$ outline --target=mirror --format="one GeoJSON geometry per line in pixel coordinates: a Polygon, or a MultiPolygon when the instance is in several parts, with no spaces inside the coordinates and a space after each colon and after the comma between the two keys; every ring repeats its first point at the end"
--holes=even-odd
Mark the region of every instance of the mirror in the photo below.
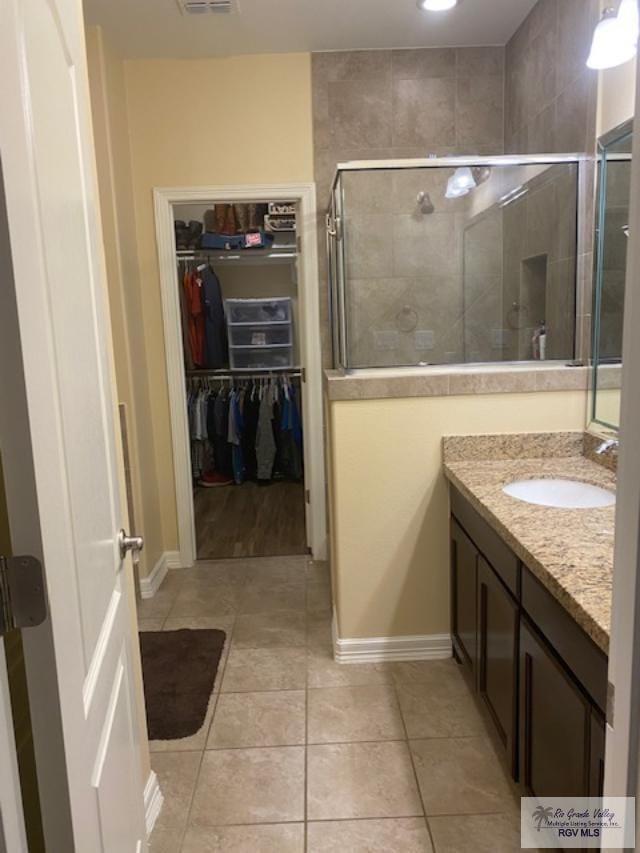
{"type": "Polygon", "coordinates": [[[595,425],[617,430],[619,426],[623,321],[627,251],[629,232],[629,214],[633,129],[633,123],[629,121],[603,136],[598,142],[598,181],[597,198],[592,350],[593,372],[591,418],[595,425]]]}

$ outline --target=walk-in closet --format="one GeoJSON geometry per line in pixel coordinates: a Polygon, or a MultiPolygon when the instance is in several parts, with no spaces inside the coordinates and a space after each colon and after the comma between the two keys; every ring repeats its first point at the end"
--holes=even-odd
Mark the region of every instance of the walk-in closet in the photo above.
{"type": "Polygon", "coordinates": [[[304,369],[301,363],[298,281],[297,203],[280,202],[183,204],[173,206],[176,250],[176,285],[179,293],[186,394],[185,402],[189,433],[197,558],[206,560],[239,557],[291,555],[307,553],[303,448],[302,398],[304,369]]]}

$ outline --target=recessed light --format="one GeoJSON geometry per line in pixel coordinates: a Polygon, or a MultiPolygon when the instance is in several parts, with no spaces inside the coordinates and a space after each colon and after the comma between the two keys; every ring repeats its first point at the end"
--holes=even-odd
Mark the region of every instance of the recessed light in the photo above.
{"type": "Polygon", "coordinates": [[[459,0],[417,0],[417,4],[418,8],[424,11],[445,11],[454,8],[457,4],[459,0]]]}
{"type": "Polygon", "coordinates": [[[617,15],[611,7],[604,10],[601,18],[594,31],[590,54],[587,60],[587,66],[592,69],[601,70],[612,68],[629,61],[636,55],[638,34],[637,0],[623,0],[620,10],[623,16],[617,15]]]}

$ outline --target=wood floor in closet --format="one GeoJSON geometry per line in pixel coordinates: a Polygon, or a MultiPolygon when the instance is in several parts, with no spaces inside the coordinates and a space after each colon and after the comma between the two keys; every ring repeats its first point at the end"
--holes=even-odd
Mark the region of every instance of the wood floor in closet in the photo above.
{"type": "Polygon", "coordinates": [[[246,557],[298,555],[307,553],[305,523],[304,484],[300,482],[276,482],[263,487],[249,481],[239,486],[231,486],[197,489],[194,497],[198,559],[221,559],[235,557],[246,557]]]}

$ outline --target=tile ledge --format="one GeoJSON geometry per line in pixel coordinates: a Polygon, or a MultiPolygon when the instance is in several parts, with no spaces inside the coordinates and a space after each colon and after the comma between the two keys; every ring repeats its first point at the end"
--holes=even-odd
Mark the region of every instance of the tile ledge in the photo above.
{"type": "Polygon", "coordinates": [[[590,370],[587,366],[569,366],[564,362],[546,362],[542,364],[450,365],[398,368],[359,369],[347,374],[335,369],[325,369],[324,374],[325,390],[329,400],[360,400],[365,399],[464,395],[471,394],[522,393],[552,391],[587,390],[590,370]]]}

